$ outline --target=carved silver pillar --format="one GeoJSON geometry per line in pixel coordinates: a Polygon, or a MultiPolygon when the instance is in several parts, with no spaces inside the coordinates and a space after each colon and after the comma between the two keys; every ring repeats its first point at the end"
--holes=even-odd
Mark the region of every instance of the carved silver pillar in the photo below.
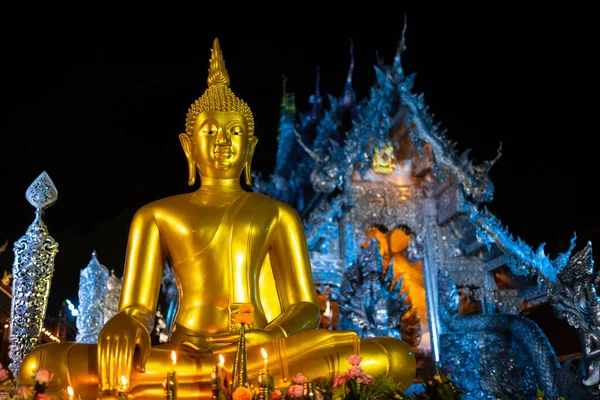
{"type": "Polygon", "coordinates": [[[77,330],[76,341],[83,343],[93,344],[97,343],[98,335],[104,324],[104,313],[109,273],[108,269],[98,261],[96,252],[94,251],[91,259],[87,266],[81,271],[78,295],[79,299],[78,313],[76,322],[77,330]]]}
{"type": "Polygon", "coordinates": [[[11,360],[9,368],[16,378],[21,362],[30,350],[41,344],[41,334],[46,314],[51,282],[54,270],[54,259],[58,249],[58,244],[49,234],[46,226],[42,220],[44,209],[53,204],[57,199],[57,190],[47,173],[43,172],[29,187],[26,192],[26,197],[30,204],[36,208],[34,220],[25,233],[14,245],[14,259],[12,272],[13,276],[9,348],[9,356],[11,360]]]}
{"type": "Polygon", "coordinates": [[[114,274],[114,270],[111,270],[111,274],[108,279],[107,284],[107,292],[105,301],[104,316],[104,323],[111,319],[118,311],[120,296],[121,295],[122,281],[114,274]]]}
{"type": "Polygon", "coordinates": [[[423,223],[425,256],[422,263],[424,284],[427,304],[431,346],[434,360],[438,364],[440,355],[440,346],[439,339],[441,326],[440,326],[438,296],[438,285],[437,276],[441,261],[441,255],[438,242],[437,209],[436,200],[432,198],[426,198],[422,200],[423,223]]]}

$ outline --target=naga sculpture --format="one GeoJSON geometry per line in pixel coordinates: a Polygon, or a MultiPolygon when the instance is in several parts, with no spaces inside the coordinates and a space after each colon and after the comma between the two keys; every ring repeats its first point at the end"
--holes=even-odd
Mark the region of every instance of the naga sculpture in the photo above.
{"type": "Polygon", "coordinates": [[[592,256],[592,245],[589,241],[586,246],[570,258],[565,268],[559,273],[555,282],[551,284],[548,291],[551,304],[557,316],[568,321],[568,323],[576,329],[583,352],[583,360],[586,367],[586,375],[581,382],[586,386],[596,386],[600,381],[600,299],[595,288],[600,287],[600,274],[594,270],[594,264],[592,256]]]}
{"type": "Polygon", "coordinates": [[[385,270],[382,260],[377,239],[371,239],[359,255],[353,267],[347,270],[342,281],[338,303],[343,320],[350,322],[352,328],[360,332],[363,337],[386,336],[401,338],[412,346],[417,346],[419,339],[419,325],[414,323],[404,325],[404,320],[414,318],[414,312],[408,298],[408,292],[403,291],[402,276],[394,282],[394,269],[393,260],[385,270]]]}

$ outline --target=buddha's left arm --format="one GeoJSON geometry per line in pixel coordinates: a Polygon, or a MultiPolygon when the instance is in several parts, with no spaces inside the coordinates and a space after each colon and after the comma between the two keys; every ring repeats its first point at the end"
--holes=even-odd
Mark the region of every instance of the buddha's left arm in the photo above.
{"type": "Polygon", "coordinates": [[[296,211],[287,204],[282,204],[279,210],[279,219],[273,235],[270,255],[273,272],[282,309],[282,313],[265,328],[270,331],[281,330],[285,336],[311,329],[317,328],[319,323],[319,310],[307,245],[301,220],[296,211]]]}

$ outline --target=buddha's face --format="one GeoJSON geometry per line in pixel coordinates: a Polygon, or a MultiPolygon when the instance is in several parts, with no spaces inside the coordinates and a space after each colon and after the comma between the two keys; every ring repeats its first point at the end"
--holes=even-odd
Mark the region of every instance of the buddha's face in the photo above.
{"type": "Polygon", "coordinates": [[[248,134],[246,121],[240,112],[205,111],[198,116],[191,141],[191,155],[201,176],[226,179],[239,177],[249,154],[253,149],[252,143],[255,141],[248,134]]]}

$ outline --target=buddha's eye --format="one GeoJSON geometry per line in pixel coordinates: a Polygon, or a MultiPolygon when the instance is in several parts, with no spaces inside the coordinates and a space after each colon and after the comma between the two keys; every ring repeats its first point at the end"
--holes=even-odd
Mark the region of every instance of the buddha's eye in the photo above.
{"type": "Polygon", "coordinates": [[[218,130],[217,126],[210,124],[212,125],[208,125],[203,128],[203,132],[208,135],[216,135],[218,131],[218,130]]]}
{"type": "Polygon", "coordinates": [[[238,126],[235,126],[230,129],[230,133],[233,135],[239,135],[243,134],[243,130],[242,127],[238,126]]]}

